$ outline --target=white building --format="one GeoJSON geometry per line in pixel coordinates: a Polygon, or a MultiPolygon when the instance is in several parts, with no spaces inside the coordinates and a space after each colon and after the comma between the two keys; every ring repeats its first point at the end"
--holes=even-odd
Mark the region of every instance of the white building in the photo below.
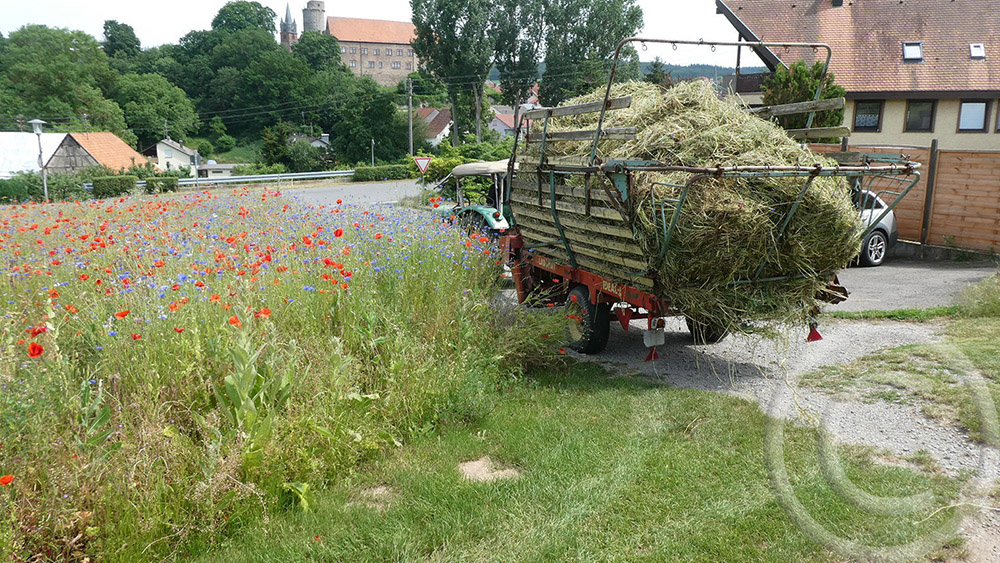
{"type": "Polygon", "coordinates": [[[180,143],[168,138],[160,141],[154,146],[155,151],[147,148],[146,155],[154,158],[157,168],[164,171],[177,170],[187,168],[191,171],[189,176],[194,177],[196,168],[200,161],[200,158],[196,149],[187,147],[180,143]]]}

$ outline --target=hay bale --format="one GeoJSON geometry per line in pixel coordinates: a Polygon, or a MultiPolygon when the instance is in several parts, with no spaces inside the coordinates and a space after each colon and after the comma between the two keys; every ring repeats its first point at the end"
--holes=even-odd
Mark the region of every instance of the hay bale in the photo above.
{"type": "MultiPolygon", "coordinates": [[[[860,225],[846,180],[839,178],[816,178],[807,188],[805,196],[784,235],[779,237],[782,221],[807,181],[800,178],[708,179],[693,186],[670,244],[663,250],[663,220],[657,204],[678,196],[690,173],[644,173],[637,176],[625,222],[629,224],[651,270],[656,272],[657,292],[670,299],[679,312],[695,320],[739,331],[753,330],[762,321],[787,321],[805,318],[830,275],[844,266],[860,252],[860,225]],[[802,279],[774,282],[738,283],[753,278],[763,262],[761,279],[804,275],[802,279]]],[[[775,124],[748,114],[734,103],[718,99],[709,83],[687,82],[667,90],[644,82],[615,85],[612,96],[632,96],[631,108],[607,112],[605,127],[637,127],[637,139],[628,141],[604,140],[599,145],[600,159],[646,159],[684,167],[836,164],[801,147],[775,124]]],[[[551,119],[549,131],[595,129],[599,118],[597,113],[551,119]]],[[[585,157],[590,155],[591,142],[549,142],[546,151],[550,156],[585,157]]],[[[603,100],[604,89],[566,103],[575,104],[603,100]]],[[[537,159],[540,144],[524,145],[519,155],[537,159]]],[[[572,176],[567,183],[582,186],[582,178],[572,176]]],[[[672,207],[666,204],[668,222],[672,207]]]]}

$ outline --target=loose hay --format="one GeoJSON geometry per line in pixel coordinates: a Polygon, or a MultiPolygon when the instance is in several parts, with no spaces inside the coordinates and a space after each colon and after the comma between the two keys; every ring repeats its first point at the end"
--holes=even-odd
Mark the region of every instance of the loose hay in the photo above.
{"type": "MultiPolygon", "coordinates": [[[[654,276],[659,294],[670,299],[675,309],[689,318],[738,331],[754,330],[763,321],[803,320],[816,303],[815,297],[825,286],[829,275],[848,264],[860,251],[860,221],[852,203],[850,190],[844,178],[815,178],[782,237],[778,237],[782,222],[807,180],[802,178],[707,179],[696,184],[690,192],[673,237],[660,260],[663,232],[662,214],[653,203],[680,196],[681,188],[654,184],[685,184],[692,176],[688,173],[648,173],[637,175],[624,221],[630,226],[654,276]],[[759,279],[793,276],[804,278],[775,282],[733,283],[753,279],[761,263],[766,264],[759,279]]],[[[612,97],[632,96],[631,108],[608,111],[604,127],[637,127],[637,139],[625,141],[605,140],[599,143],[598,154],[602,160],[627,159],[657,160],[666,164],[695,167],[720,166],[792,166],[832,165],[836,163],[803,148],[775,124],[748,114],[735,104],[718,99],[709,83],[700,81],[683,83],[668,90],[642,82],[615,85],[612,97]]],[[[550,119],[549,132],[597,128],[598,113],[550,119]]],[[[590,153],[592,142],[550,142],[545,151],[550,156],[586,158],[590,153]]],[[[569,105],[603,100],[605,89],[568,101],[569,105]]],[[[523,145],[518,156],[537,160],[541,144],[523,145]]],[[[568,184],[583,186],[581,177],[570,177],[568,184]]],[[[668,203],[667,222],[673,209],[668,203]]]]}

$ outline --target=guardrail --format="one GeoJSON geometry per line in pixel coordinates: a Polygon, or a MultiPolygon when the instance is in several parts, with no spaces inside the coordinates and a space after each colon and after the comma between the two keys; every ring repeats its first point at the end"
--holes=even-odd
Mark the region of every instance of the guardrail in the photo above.
{"type": "MultiPolygon", "coordinates": [[[[262,182],[279,182],[283,181],[353,177],[355,170],[342,170],[340,171],[331,171],[296,173],[238,176],[215,178],[181,178],[177,181],[179,186],[198,186],[202,184],[236,184],[262,182]]],[[[93,190],[93,183],[84,183],[83,187],[87,190],[93,190]]],[[[137,180],[137,186],[145,188],[146,180],[137,180]]]]}

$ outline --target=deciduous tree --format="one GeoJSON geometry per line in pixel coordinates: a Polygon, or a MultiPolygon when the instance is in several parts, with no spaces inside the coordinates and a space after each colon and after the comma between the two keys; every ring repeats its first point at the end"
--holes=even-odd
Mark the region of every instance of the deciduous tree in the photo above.
{"type": "MultiPolygon", "coordinates": [[[[821,99],[836,98],[846,96],[846,90],[835,83],[835,76],[830,72],[823,78],[824,62],[818,60],[811,68],[801,61],[786,67],[780,67],[764,81],[762,88],[764,105],[775,105],[815,100],[817,88],[821,82],[823,86],[821,99]]],[[[842,125],[845,110],[818,112],[812,124],[813,127],[836,127],[842,125]]],[[[778,123],[787,129],[806,127],[808,113],[777,117],[778,123]]]]}
{"type": "Polygon", "coordinates": [[[276,30],[275,23],[276,14],[273,10],[254,1],[237,0],[229,2],[221,8],[213,20],[212,25],[213,30],[233,32],[245,29],[259,29],[274,34],[276,30]]]}
{"type": "MultiPolygon", "coordinates": [[[[460,133],[453,135],[453,144],[457,144],[464,130],[459,118],[458,105],[460,92],[464,90],[472,92],[475,99],[481,100],[483,84],[488,74],[494,53],[494,40],[489,33],[491,0],[411,0],[416,36],[412,43],[414,49],[425,69],[433,76],[447,85],[454,120],[453,131],[460,133]]],[[[476,131],[480,132],[481,122],[476,122],[476,131]]]]}

